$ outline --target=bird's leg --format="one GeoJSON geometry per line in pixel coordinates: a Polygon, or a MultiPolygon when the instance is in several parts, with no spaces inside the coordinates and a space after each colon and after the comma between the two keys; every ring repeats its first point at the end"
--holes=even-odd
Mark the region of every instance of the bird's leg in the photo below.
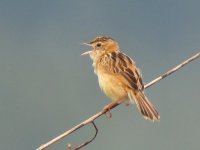
{"type": "Polygon", "coordinates": [[[102,111],[105,112],[107,117],[110,118],[112,117],[112,115],[110,111],[110,109],[111,109],[116,105],[121,103],[124,99],[122,98],[120,99],[119,99],[105,106],[102,111]]]}
{"type": "Polygon", "coordinates": [[[130,105],[130,100],[125,100],[124,103],[127,107],[128,106],[130,105]]]}

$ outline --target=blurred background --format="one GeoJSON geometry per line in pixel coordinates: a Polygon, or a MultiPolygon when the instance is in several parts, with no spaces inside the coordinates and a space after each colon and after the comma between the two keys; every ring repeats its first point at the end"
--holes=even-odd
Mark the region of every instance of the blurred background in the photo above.
{"type": "MultiPolygon", "coordinates": [[[[32,150],[55,137],[99,111],[107,104],[111,102],[100,90],[96,77],[93,73],[90,57],[80,57],[80,54],[89,49],[79,43],[89,41],[99,35],[111,36],[119,42],[122,51],[134,59],[142,71],[145,83],[149,82],[155,78],[191,56],[200,51],[200,0],[169,0],[161,1],[137,0],[111,1],[101,0],[80,0],[76,1],[70,0],[0,0],[0,7],[0,150],[32,150]]],[[[146,94],[159,111],[162,119],[159,123],[153,123],[143,119],[134,105],[129,106],[121,105],[112,111],[112,120],[103,116],[95,122],[99,129],[99,134],[95,140],[84,149],[90,150],[111,149],[120,150],[124,149],[151,150],[160,149],[164,150],[175,149],[179,150],[200,149],[200,108],[200,83],[200,60],[196,60],[179,71],[146,90],[146,94]]],[[[94,129],[88,126],[50,147],[49,150],[66,150],[68,142],[76,146],[93,136],[94,129]]]]}

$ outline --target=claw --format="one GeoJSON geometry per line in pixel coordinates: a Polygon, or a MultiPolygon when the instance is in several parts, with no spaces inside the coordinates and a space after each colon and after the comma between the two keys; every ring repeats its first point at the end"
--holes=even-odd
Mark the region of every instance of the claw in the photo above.
{"type": "Polygon", "coordinates": [[[109,109],[105,114],[108,119],[112,118],[112,114],[109,109]]]}
{"type": "Polygon", "coordinates": [[[110,110],[112,107],[112,105],[108,104],[110,105],[106,105],[103,109],[103,112],[105,112],[106,117],[111,118],[112,118],[112,112],[111,114],[110,110]]]}

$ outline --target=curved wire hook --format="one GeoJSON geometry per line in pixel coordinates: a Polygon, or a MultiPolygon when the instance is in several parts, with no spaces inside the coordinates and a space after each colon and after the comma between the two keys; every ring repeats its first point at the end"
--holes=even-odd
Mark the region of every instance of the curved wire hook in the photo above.
{"type": "Polygon", "coordinates": [[[82,148],[92,142],[96,137],[98,133],[98,129],[95,123],[94,122],[93,120],[91,123],[95,129],[95,133],[93,137],[89,140],[83,143],[74,149],[74,150],[78,150],[82,148]]]}

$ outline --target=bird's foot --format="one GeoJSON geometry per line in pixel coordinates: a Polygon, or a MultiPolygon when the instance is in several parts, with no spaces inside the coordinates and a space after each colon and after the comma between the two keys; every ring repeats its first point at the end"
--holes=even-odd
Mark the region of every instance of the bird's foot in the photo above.
{"type": "Polygon", "coordinates": [[[127,106],[131,105],[130,104],[130,102],[128,101],[124,101],[124,104],[127,106]]]}
{"type": "Polygon", "coordinates": [[[106,117],[111,118],[112,118],[112,113],[110,111],[113,105],[110,105],[113,103],[106,105],[103,109],[102,111],[105,112],[106,117]]]}
{"type": "Polygon", "coordinates": [[[110,117],[111,119],[112,115],[110,111],[112,108],[119,104],[123,101],[123,98],[119,99],[105,106],[102,111],[103,111],[109,119],[110,117]]]}

